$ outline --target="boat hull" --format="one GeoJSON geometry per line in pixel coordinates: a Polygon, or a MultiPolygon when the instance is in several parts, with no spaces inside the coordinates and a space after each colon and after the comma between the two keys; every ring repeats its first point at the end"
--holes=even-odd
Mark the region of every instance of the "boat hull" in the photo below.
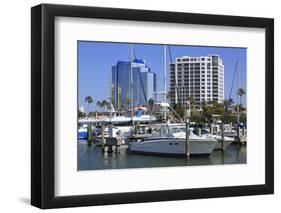
{"type": "Polygon", "coordinates": [[[79,130],[78,133],[78,139],[85,139],[89,136],[88,135],[87,131],[83,131],[79,130]]]}
{"type": "Polygon", "coordinates": [[[222,149],[222,143],[224,143],[224,148],[225,150],[228,146],[229,148],[229,146],[234,140],[229,141],[225,141],[223,142],[220,140],[218,140],[218,144],[216,145],[215,150],[222,149]]]}
{"type": "MultiPolygon", "coordinates": [[[[162,139],[158,140],[150,140],[142,142],[133,142],[129,144],[129,150],[132,152],[151,154],[170,155],[185,155],[185,140],[181,139],[162,139]]],[[[210,155],[218,143],[217,141],[213,140],[190,140],[189,145],[190,151],[190,155],[210,155]]]]}

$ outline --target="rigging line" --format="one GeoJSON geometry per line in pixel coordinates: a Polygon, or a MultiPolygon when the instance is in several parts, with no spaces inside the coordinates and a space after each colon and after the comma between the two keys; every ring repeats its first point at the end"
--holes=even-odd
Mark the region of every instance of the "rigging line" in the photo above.
{"type": "MultiPolygon", "coordinates": [[[[143,83],[142,78],[140,72],[138,72],[139,77],[142,89],[143,93],[139,93],[141,94],[142,97],[143,95],[144,100],[146,103],[147,105],[148,101],[147,98],[145,94],[143,83]]],[[[137,67],[139,67],[138,64],[137,67]]]]}
{"type": "MultiPolygon", "coordinates": [[[[141,72],[138,72],[139,78],[141,82],[141,84],[143,95],[142,93],[145,102],[147,103],[147,101],[148,101],[146,96],[145,93],[143,84],[142,79],[140,73],[141,72]]],[[[136,64],[137,68],[140,68],[137,62],[136,64]]],[[[134,52],[135,59],[138,59],[136,57],[136,53],[134,52]]]]}
{"type": "Polygon", "coordinates": [[[229,98],[229,100],[231,100],[232,92],[234,84],[234,82],[237,70],[238,63],[238,59],[236,62],[235,69],[232,81],[230,93],[229,98]]]}
{"type": "Polygon", "coordinates": [[[170,47],[170,45],[167,45],[169,54],[170,62],[171,63],[173,63],[171,50],[170,47]]]}
{"type": "MultiPolygon", "coordinates": [[[[151,111],[149,111],[151,110],[147,108],[147,112],[148,111],[150,116],[152,116],[153,115],[151,111]]],[[[141,95],[142,96],[146,96],[140,92],[139,89],[140,88],[135,87],[141,95]]],[[[144,98],[145,102],[148,103],[147,100],[147,98],[145,97],[141,97],[144,98]]],[[[143,85],[141,86],[143,87],[143,85]]],[[[137,66],[138,66],[138,65],[137,64],[137,66]]],[[[140,75],[140,72],[139,73],[140,75]]],[[[141,80],[141,77],[140,78],[141,80]]],[[[141,84],[142,84],[142,83],[141,82],[141,84]]],[[[143,90],[144,90],[145,89],[143,89],[143,90]]]]}
{"type": "MultiPolygon", "coordinates": [[[[170,62],[171,65],[173,62],[173,58],[172,60],[173,56],[172,58],[172,53],[170,45],[167,45],[169,54],[170,62]]],[[[177,97],[179,94],[179,89],[177,85],[177,82],[175,85],[175,89],[177,92],[177,97]]],[[[178,101],[178,96],[177,99],[178,101]]],[[[176,67],[175,68],[176,70],[176,67]]]]}
{"type": "Polygon", "coordinates": [[[140,98],[144,99],[145,102],[146,100],[146,99],[145,95],[140,92],[139,88],[137,88],[137,87],[133,85],[135,89],[139,92],[142,97],[140,98]]]}
{"type": "Polygon", "coordinates": [[[139,73],[140,83],[141,81],[141,85],[143,92],[144,100],[147,104],[148,101],[145,93],[142,79],[141,74],[139,71],[138,75],[139,73]]]}
{"type": "MultiPolygon", "coordinates": [[[[141,81],[142,90],[143,90],[144,101],[147,103],[148,103],[147,97],[146,96],[144,90],[142,79],[140,75],[140,71],[139,73],[139,77],[141,81]]],[[[151,113],[150,109],[147,109],[150,115],[151,117],[152,115],[152,111],[151,113]]],[[[137,52],[133,51],[135,58],[136,60],[137,58],[136,57],[136,53],[137,52]]],[[[139,67],[139,66],[136,62],[138,69],[139,67]]]]}

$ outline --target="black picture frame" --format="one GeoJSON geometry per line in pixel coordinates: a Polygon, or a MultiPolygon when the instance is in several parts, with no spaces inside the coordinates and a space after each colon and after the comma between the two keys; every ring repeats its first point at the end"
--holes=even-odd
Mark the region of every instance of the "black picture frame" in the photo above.
{"type": "Polygon", "coordinates": [[[206,198],[268,194],[274,193],[274,20],[269,18],[263,18],[232,16],[200,14],[156,11],[105,8],[99,7],[73,6],[46,4],[42,4],[31,8],[31,204],[37,207],[45,209],[50,208],[83,206],[130,203],[206,198]],[[265,184],[260,185],[230,186],[210,188],[185,189],[121,193],[65,196],[56,197],[54,194],[55,184],[54,136],[55,128],[55,107],[54,62],[55,58],[54,29],[54,21],[57,16],[70,17],[93,18],[155,22],[209,25],[246,27],[257,28],[264,28],[266,33],[265,63],[265,89],[266,111],[265,138],[260,138],[265,141],[265,184]]]}

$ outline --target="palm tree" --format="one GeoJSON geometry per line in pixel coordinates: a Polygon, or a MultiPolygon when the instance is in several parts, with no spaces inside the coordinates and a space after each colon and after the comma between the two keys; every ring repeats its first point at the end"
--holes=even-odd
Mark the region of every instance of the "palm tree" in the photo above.
{"type": "Polygon", "coordinates": [[[87,113],[89,116],[89,105],[93,103],[93,98],[90,96],[86,96],[84,101],[87,103],[87,113]]]}
{"type": "Polygon", "coordinates": [[[111,110],[111,106],[110,102],[106,101],[107,102],[106,105],[107,110],[110,111],[111,110]]]}
{"type": "Polygon", "coordinates": [[[102,108],[106,108],[104,107],[108,108],[109,102],[106,100],[104,100],[100,103],[102,104],[102,108]]]}
{"type": "Polygon", "coordinates": [[[239,88],[238,91],[238,96],[240,96],[240,106],[242,103],[242,96],[246,94],[244,89],[243,88],[239,88]]]}
{"type": "Polygon", "coordinates": [[[154,101],[151,97],[148,102],[148,106],[150,110],[152,110],[155,102],[154,101]]]}
{"type": "Polygon", "coordinates": [[[166,98],[169,100],[175,97],[173,96],[175,95],[173,91],[169,91],[166,96],[166,98]]]}
{"type": "Polygon", "coordinates": [[[102,106],[100,101],[97,101],[96,106],[97,104],[97,108],[98,106],[102,111],[102,106]]]}
{"type": "Polygon", "coordinates": [[[231,107],[233,103],[233,100],[231,99],[225,99],[223,102],[224,107],[227,112],[231,107]]]}
{"type": "Polygon", "coordinates": [[[128,97],[126,97],[125,102],[126,110],[129,110],[131,102],[130,98],[128,97]]]}
{"type": "MultiPolygon", "coordinates": [[[[188,101],[190,102],[190,108],[192,108],[193,111],[195,108],[195,100],[193,96],[189,96],[191,97],[188,97],[188,101]]],[[[192,109],[190,109],[190,110],[191,110],[192,109]]]]}

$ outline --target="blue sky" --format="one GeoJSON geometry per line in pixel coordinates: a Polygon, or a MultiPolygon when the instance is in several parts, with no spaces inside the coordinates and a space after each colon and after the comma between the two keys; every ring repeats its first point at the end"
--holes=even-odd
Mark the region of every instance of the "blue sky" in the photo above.
{"type": "MultiPolygon", "coordinates": [[[[90,106],[90,110],[97,110],[96,102],[101,100],[108,99],[109,77],[109,73],[111,66],[116,64],[118,60],[129,61],[130,59],[130,44],[124,43],[99,42],[85,41],[78,41],[78,79],[79,83],[78,94],[78,101],[79,106],[86,106],[84,98],[89,95],[93,97],[94,103],[90,106]]],[[[239,60],[239,87],[245,89],[247,96],[246,83],[246,56],[247,48],[215,47],[191,46],[180,46],[170,45],[171,54],[174,62],[176,57],[187,56],[204,56],[210,54],[218,54],[222,60],[225,68],[224,72],[225,76],[224,80],[225,86],[224,84],[225,99],[228,99],[230,92],[233,75],[235,68],[236,60],[239,60]]],[[[134,57],[135,56],[146,61],[151,70],[157,74],[157,90],[163,91],[163,72],[164,66],[163,45],[153,44],[133,44],[134,57]]],[[[167,89],[169,89],[169,66],[170,58],[167,48],[167,89]]],[[[236,101],[236,81],[232,93],[233,100],[236,101]]],[[[244,106],[246,102],[246,96],[245,95],[242,100],[244,106]]]]}

